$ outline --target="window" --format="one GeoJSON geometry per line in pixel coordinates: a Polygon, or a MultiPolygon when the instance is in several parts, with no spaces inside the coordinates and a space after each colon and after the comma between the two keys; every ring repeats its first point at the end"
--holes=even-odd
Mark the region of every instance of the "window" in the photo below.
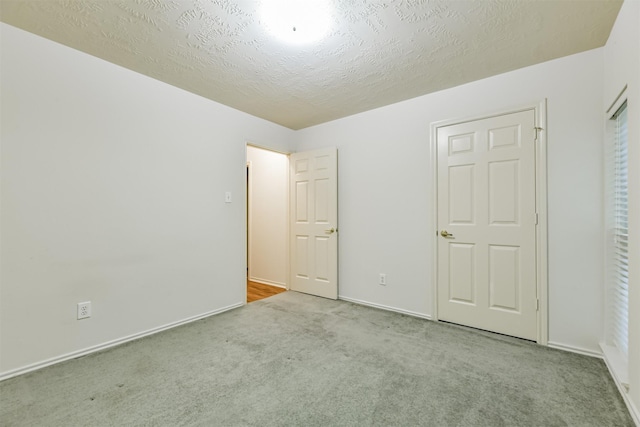
{"type": "Polygon", "coordinates": [[[606,344],[616,348],[624,361],[628,361],[628,214],[627,125],[627,105],[625,101],[611,117],[609,138],[607,150],[607,186],[606,190],[607,210],[607,304],[606,311],[607,319],[606,344]]]}

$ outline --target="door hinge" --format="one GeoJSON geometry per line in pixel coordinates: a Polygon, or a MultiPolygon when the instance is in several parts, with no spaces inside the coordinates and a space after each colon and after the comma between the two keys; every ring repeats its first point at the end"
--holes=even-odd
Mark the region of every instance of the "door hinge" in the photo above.
{"type": "Polygon", "coordinates": [[[533,214],[535,215],[534,220],[535,221],[535,225],[538,225],[539,221],[539,217],[538,213],[533,214]]]}
{"type": "Polygon", "coordinates": [[[535,139],[533,139],[537,142],[538,140],[539,132],[545,129],[541,128],[542,127],[534,127],[535,135],[535,139]]]}
{"type": "Polygon", "coordinates": [[[540,309],[540,300],[538,299],[536,299],[536,311],[539,311],[540,309]]]}

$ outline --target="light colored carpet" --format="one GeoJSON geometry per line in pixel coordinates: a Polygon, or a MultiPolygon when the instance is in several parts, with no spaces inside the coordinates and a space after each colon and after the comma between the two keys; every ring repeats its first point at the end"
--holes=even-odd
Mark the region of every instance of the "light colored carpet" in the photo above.
{"type": "Polygon", "coordinates": [[[525,341],[414,318],[339,301],[331,301],[290,291],[250,305],[76,360],[56,365],[0,383],[0,423],[4,426],[123,426],[138,425],[171,426],[616,426],[634,426],[623,402],[602,360],[545,348],[525,341]]]}

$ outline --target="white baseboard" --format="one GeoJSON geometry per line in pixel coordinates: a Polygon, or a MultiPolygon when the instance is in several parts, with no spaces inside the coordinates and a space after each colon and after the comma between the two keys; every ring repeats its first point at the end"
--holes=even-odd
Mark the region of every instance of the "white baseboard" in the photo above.
{"type": "Polygon", "coordinates": [[[249,278],[250,281],[266,285],[287,289],[287,287],[285,283],[270,281],[269,280],[252,277],[249,278]]]}
{"type": "Polygon", "coordinates": [[[603,358],[602,352],[582,348],[568,345],[556,342],[548,341],[547,345],[548,347],[561,350],[575,353],[592,357],[603,358]]]}
{"type": "Polygon", "coordinates": [[[424,319],[430,320],[432,319],[431,315],[420,313],[402,309],[379,304],[356,299],[339,295],[338,299],[357,304],[394,312],[424,319]]]}
{"type": "Polygon", "coordinates": [[[627,407],[632,418],[637,426],[640,426],[640,413],[629,396],[629,388],[628,369],[623,360],[620,356],[616,349],[610,347],[605,344],[601,344],[603,351],[603,359],[627,407]]]}
{"type": "Polygon", "coordinates": [[[603,358],[612,376],[616,382],[625,389],[628,390],[629,384],[628,363],[620,352],[616,347],[601,343],[600,346],[603,354],[603,358]]]}
{"type": "Polygon", "coordinates": [[[0,373],[0,381],[4,380],[49,366],[93,353],[113,347],[176,327],[240,307],[247,303],[242,302],[225,307],[164,325],[138,333],[76,351],[35,363],[16,369],[0,373]]]}
{"type": "Polygon", "coordinates": [[[634,420],[636,426],[640,427],[640,412],[631,399],[625,398],[625,402],[626,402],[633,420],[634,420]]]}

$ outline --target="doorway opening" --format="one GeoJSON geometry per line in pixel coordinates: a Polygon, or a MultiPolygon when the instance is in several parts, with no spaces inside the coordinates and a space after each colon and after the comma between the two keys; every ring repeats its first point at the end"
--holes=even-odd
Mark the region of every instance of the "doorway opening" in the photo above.
{"type": "Polygon", "coordinates": [[[247,303],[251,302],[281,293],[288,289],[288,266],[289,260],[288,237],[289,219],[288,221],[289,163],[288,155],[251,145],[247,145],[246,156],[246,182],[247,254],[247,303]]]}
{"type": "Polygon", "coordinates": [[[332,299],[338,299],[338,272],[337,147],[329,147],[303,152],[296,152],[289,155],[247,144],[246,159],[247,175],[246,204],[247,230],[247,280],[268,286],[301,292],[332,299]]]}

